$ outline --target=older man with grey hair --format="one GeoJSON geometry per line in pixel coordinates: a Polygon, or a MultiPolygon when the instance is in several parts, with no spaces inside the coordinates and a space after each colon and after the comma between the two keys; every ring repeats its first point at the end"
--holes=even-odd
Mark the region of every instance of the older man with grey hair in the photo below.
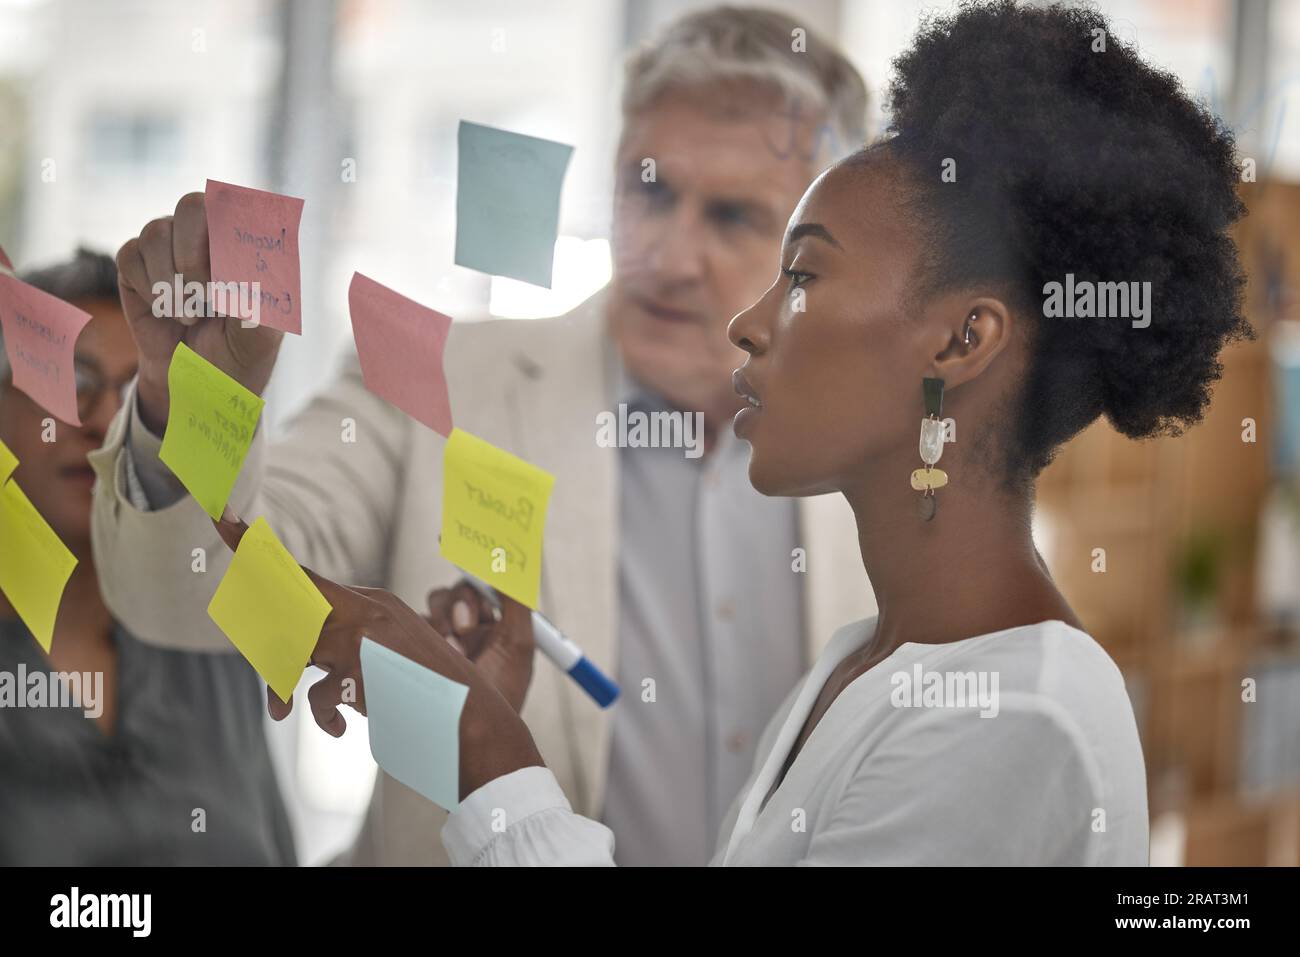
{"type": "MultiPolygon", "coordinates": [[[[875,599],[863,586],[853,522],[838,499],[764,500],[747,482],[747,453],[727,423],[742,404],[730,381],[744,354],[727,342],[726,325],[777,279],[781,236],[795,204],[819,170],[863,141],[867,92],[849,61],[794,19],[769,11],[724,6],[681,19],[627,61],[613,226],[614,273],[610,285],[570,314],[547,320],[456,324],[445,359],[459,426],[556,474],[543,561],[541,609],[624,688],[620,702],[603,712],[550,663],[539,659],[522,714],[574,808],[611,826],[621,864],[705,864],[729,803],[751,768],[760,730],[836,626],[871,614],[875,599]],[[657,414],[678,420],[684,445],[701,422],[697,448],[640,447],[627,429],[602,430],[598,423],[657,414]]],[[[176,273],[205,281],[208,268],[202,195],[192,194],[119,252],[124,300],[141,350],[138,389],[97,456],[96,546],[111,608],[145,640],[230,649],[204,611],[229,560],[209,521],[157,458],[168,411],[167,364],[180,339],[260,393],[271,375],[280,334],[265,328],[237,330],[233,320],[207,319],[187,327],[151,314],[149,289],[176,273]],[[194,548],[207,551],[206,574],[190,571],[194,548]]],[[[259,431],[230,502],[240,516],[264,515],[300,561],[335,580],[382,585],[419,607],[433,588],[454,585],[460,573],[438,557],[443,439],[365,390],[356,360],[290,424],[286,440],[268,449],[259,431]]],[[[430,863],[445,860],[438,836],[444,812],[382,773],[350,860],[359,863],[430,863]]]]}

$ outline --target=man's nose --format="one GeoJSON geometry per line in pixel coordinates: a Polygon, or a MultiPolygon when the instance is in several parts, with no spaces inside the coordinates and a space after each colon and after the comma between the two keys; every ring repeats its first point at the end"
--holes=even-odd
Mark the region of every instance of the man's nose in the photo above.
{"type": "Polygon", "coordinates": [[[653,227],[656,231],[651,240],[647,259],[650,270],[657,280],[666,284],[677,284],[696,281],[702,278],[706,271],[707,244],[703,224],[698,214],[681,203],[671,216],[661,218],[653,227]]]}
{"type": "Polygon", "coordinates": [[[101,443],[113,419],[124,404],[123,390],[114,388],[105,388],[95,399],[92,407],[82,421],[82,429],[87,437],[101,443]]]}

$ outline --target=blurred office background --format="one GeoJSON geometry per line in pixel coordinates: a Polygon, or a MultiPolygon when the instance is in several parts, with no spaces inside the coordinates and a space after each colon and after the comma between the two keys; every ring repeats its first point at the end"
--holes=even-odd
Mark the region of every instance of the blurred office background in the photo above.
{"type": "MultiPolygon", "coordinates": [[[[301,234],[305,337],[288,337],[269,396],[267,420],[272,433],[319,386],[350,341],[345,289],[355,269],[457,318],[557,315],[599,288],[609,277],[608,231],[622,55],[669,19],[708,4],[688,0],[0,0],[0,241],[20,268],[67,256],[79,242],[110,251],[209,177],[306,198],[301,234]],[[453,266],[457,121],[463,118],[576,145],[565,183],[552,291],[453,266]]],[[[1251,214],[1238,232],[1250,278],[1249,311],[1260,338],[1231,350],[1208,422],[1182,438],[1134,445],[1100,424],[1079,440],[1043,476],[1036,534],[1069,599],[1126,673],[1143,737],[1151,795],[1153,864],[1300,864],[1300,251],[1300,0],[1100,0],[1122,37],[1177,75],[1237,130],[1243,154],[1256,162],[1256,182],[1242,185],[1251,214]]],[[[337,741],[322,734],[302,710],[271,735],[304,862],[325,862],[351,839],[375,775],[362,718],[349,714],[351,732],[337,741]]],[[[771,4],[837,41],[862,70],[873,93],[870,130],[880,131],[889,60],[907,44],[923,11],[947,5],[913,0],[791,0],[771,4]]]]}

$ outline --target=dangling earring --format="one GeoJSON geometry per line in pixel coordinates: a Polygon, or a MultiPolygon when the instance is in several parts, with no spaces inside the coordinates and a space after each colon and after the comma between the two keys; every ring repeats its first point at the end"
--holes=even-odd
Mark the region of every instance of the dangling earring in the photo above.
{"type": "Polygon", "coordinates": [[[924,492],[919,502],[919,515],[925,521],[932,521],[937,511],[937,500],[935,490],[947,484],[947,474],[941,470],[933,467],[942,455],[945,436],[945,425],[941,420],[944,380],[940,378],[924,377],[923,382],[923,393],[926,415],[921,424],[919,447],[920,456],[925,465],[924,469],[915,469],[911,475],[911,488],[924,492]]]}

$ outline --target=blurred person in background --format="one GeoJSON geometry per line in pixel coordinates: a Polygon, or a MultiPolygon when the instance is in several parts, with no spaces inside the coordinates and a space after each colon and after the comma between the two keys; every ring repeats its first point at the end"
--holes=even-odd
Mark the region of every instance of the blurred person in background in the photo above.
{"type": "MultiPolygon", "coordinates": [[[[455,324],[444,359],[458,426],[555,474],[543,565],[541,609],[625,690],[615,708],[603,712],[549,662],[539,663],[523,716],[574,808],[606,822],[617,835],[621,864],[703,865],[731,798],[750,770],[761,729],[836,626],[874,611],[872,588],[861,579],[854,521],[842,499],[796,501],[759,496],[746,478],[746,451],[726,426],[743,403],[730,378],[744,353],[727,340],[727,322],[761,295],[779,255],[783,226],[814,175],[864,141],[867,94],[861,77],[839,52],[786,15],[724,6],[682,18],[627,60],[613,227],[614,273],[611,285],[570,313],[553,319],[455,324]],[[596,441],[597,415],[630,411],[703,413],[705,455],[678,448],[602,448],[596,441]]],[[[260,395],[272,374],[281,333],[217,318],[187,326],[151,312],[153,283],[210,280],[203,195],[191,194],[120,250],[123,301],[140,349],[139,381],[94,461],[102,479],[96,501],[95,548],[108,577],[108,603],[144,640],[234,651],[204,611],[229,561],[210,521],[157,457],[168,414],[167,368],[177,341],[185,343],[260,395]],[[199,546],[210,555],[207,575],[193,575],[183,557],[199,546]]],[[[438,556],[442,439],[366,389],[354,356],[341,375],[288,426],[286,440],[270,448],[259,428],[229,505],[240,516],[264,516],[296,558],[327,577],[385,588],[445,619],[448,593],[461,574],[438,556]],[[354,420],[356,442],[340,442],[342,420],[354,420]]],[[[446,863],[437,835],[445,812],[381,773],[351,863],[446,863]]]]}
{"type": "Polygon", "coordinates": [[[74,361],[80,427],[54,422],[54,441],[47,441],[49,413],[13,385],[6,355],[0,348],[0,438],[20,462],[11,477],[78,560],[62,598],[48,656],[0,593],[0,665],[20,695],[28,692],[17,676],[42,675],[48,686],[72,673],[90,674],[99,694],[83,695],[83,707],[0,707],[0,865],[81,865],[294,864],[296,857],[287,815],[274,776],[265,739],[260,678],[240,656],[217,653],[185,653],[140,642],[114,618],[104,601],[90,539],[93,474],[86,455],[100,446],[137,370],[137,351],[121,309],[114,259],[82,249],[69,261],[23,275],[22,280],[89,313],[92,317],[77,341],[74,361]]]}

